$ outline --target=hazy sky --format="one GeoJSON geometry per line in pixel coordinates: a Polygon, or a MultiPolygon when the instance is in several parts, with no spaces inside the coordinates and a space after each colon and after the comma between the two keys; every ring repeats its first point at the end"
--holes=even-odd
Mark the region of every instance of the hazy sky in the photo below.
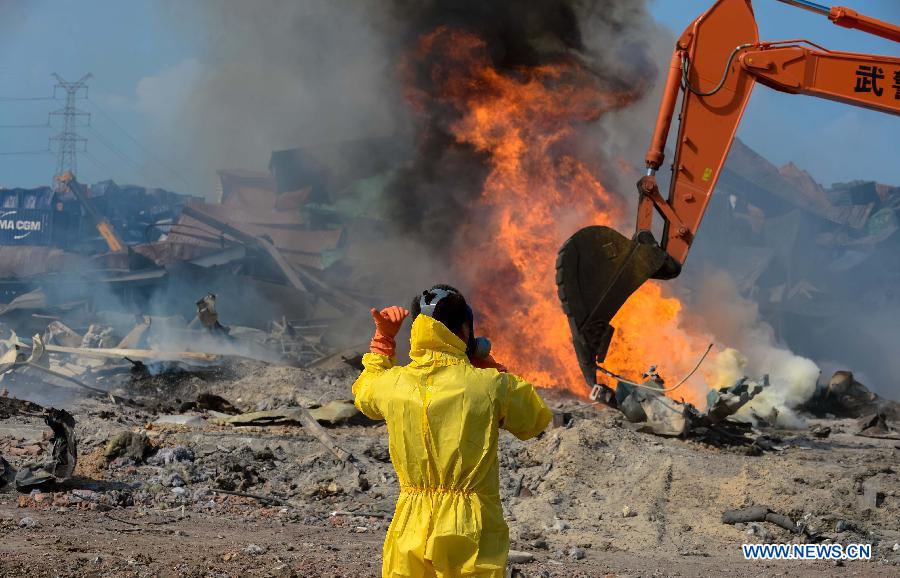
{"type": "MultiPolygon", "coordinates": [[[[171,13],[160,0],[0,0],[0,186],[35,186],[49,183],[56,166],[55,155],[48,151],[48,138],[59,130],[51,127],[13,128],[9,125],[45,125],[50,111],[62,108],[61,100],[52,101],[53,71],[72,81],[91,71],[89,100],[79,100],[80,108],[91,114],[91,126],[81,129],[87,140],[87,152],[79,154],[79,172],[83,181],[90,182],[111,177],[118,181],[160,186],[186,192],[186,181],[197,182],[188,158],[172,158],[151,135],[159,118],[159,103],[176,102],[200,67],[206,38],[215,32],[202,22],[189,23],[197,33],[193,36],[172,31],[171,13]],[[42,97],[46,100],[17,100],[42,97]]],[[[738,134],[741,138],[779,165],[792,160],[825,184],[840,180],[871,179],[900,185],[897,137],[900,132],[900,118],[807,97],[783,95],[760,86],[756,89],[738,134]]],[[[834,49],[900,56],[900,45],[835,26],[822,17],[767,0],[755,0],[761,39],[770,40],[804,37],[834,49]]],[[[653,17],[677,34],[713,0],[650,0],[653,17]]],[[[882,19],[900,23],[900,0],[846,0],[843,4],[882,19]]],[[[203,178],[212,190],[214,175],[203,178]]]]}
{"type": "MultiPolygon", "coordinates": [[[[47,122],[48,112],[62,108],[64,92],[57,91],[58,100],[7,100],[22,97],[49,97],[53,95],[54,71],[71,82],[90,72],[88,100],[78,100],[79,108],[91,114],[90,127],[78,129],[87,140],[87,153],[78,153],[79,177],[83,182],[93,182],[110,177],[118,181],[165,187],[185,192],[186,184],[176,175],[190,172],[189,161],[159,163],[153,159],[166,157],[161,150],[150,150],[152,116],[141,99],[141,91],[163,72],[190,63],[200,48],[173,31],[159,0],[0,0],[0,127],[12,124],[42,124],[47,122]]],[[[1,153],[47,150],[49,137],[59,132],[60,119],[54,119],[55,126],[39,129],[0,128],[0,186],[34,186],[50,184],[56,168],[56,154],[8,155],[1,153]]],[[[177,82],[169,90],[178,91],[177,82]]]]}

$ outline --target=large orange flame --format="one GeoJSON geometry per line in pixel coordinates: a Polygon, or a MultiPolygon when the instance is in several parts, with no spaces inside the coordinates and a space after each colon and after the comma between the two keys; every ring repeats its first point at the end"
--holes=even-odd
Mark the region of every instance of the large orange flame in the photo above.
{"type": "MultiPolygon", "coordinates": [[[[572,141],[578,129],[610,110],[627,105],[636,95],[601,90],[588,71],[576,59],[500,73],[491,63],[484,43],[472,34],[441,28],[420,40],[418,58],[431,62],[429,95],[457,113],[448,130],[459,143],[470,146],[486,158],[490,171],[473,209],[476,218],[464,229],[460,268],[469,274],[470,293],[479,314],[479,326],[493,341],[495,354],[513,370],[540,385],[564,387],[584,396],[586,388],[576,362],[567,322],[555,293],[555,257],[562,242],[582,226],[605,223],[623,231],[630,216],[626,201],[605,189],[595,171],[580,159],[572,141]]],[[[647,284],[631,297],[612,323],[618,329],[605,365],[634,379],[652,363],[659,363],[662,374],[675,379],[692,367],[706,342],[703,337],[690,334],[678,326],[681,302],[663,295],[659,285],[647,284]]],[[[701,392],[679,391],[679,397],[698,403],[701,392]]],[[[422,94],[412,94],[420,110],[422,94]]]]}

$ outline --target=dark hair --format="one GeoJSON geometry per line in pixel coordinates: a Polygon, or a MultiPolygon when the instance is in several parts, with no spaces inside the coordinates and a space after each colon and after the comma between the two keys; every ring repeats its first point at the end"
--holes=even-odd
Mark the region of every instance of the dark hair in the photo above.
{"type": "Polygon", "coordinates": [[[444,284],[437,284],[413,298],[410,308],[413,320],[421,313],[420,300],[425,297],[426,304],[430,304],[436,296],[433,289],[442,289],[450,293],[437,303],[432,317],[442,323],[455,334],[461,333],[463,327],[469,324],[469,307],[463,295],[454,287],[444,284]]]}

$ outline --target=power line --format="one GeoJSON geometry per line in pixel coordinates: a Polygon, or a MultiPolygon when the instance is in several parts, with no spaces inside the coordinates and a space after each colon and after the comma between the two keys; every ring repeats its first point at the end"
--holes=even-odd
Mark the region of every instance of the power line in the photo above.
{"type": "Polygon", "coordinates": [[[97,167],[101,170],[105,172],[108,178],[114,178],[114,171],[110,167],[100,160],[89,151],[85,149],[85,154],[88,159],[97,167]]]}
{"type": "MultiPolygon", "coordinates": [[[[141,173],[152,180],[160,181],[148,173],[142,166],[127,155],[119,148],[114,146],[99,132],[90,124],[90,114],[75,108],[75,100],[80,91],[84,90],[86,95],[82,98],[87,99],[87,88],[86,81],[92,77],[90,73],[75,82],[67,82],[57,74],[53,74],[59,82],[53,89],[63,88],[66,92],[66,107],[50,113],[51,117],[55,115],[62,115],[64,120],[64,129],[50,141],[60,141],[58,168],[57,174],[61,174],[66,170],[70,170],[74,175],[77,166],[76,157],[79,143],[85,146],[80,152],[87,153],[87,140],[75,131],[76,128],[84,128],[100,143],[127,163],[134,165],[141,173]],[[84,117],[88,120],[83,125],[78,125],[77,121],[78,117],[84,117]]],[[[94,157],[95,164],[101,167],[105,166],[94,157]]]]}
{"type": "Polygon", "coordinates": [[[135,166],[136,168],[140,168],[139,163],[126,154],[120,149],[109,142],[102,134],[97,131],[95,127],[90,127],[88,130],[92,136],[106,148],[118,156],[118,157],[125,162],[135,166]]]}
{"type": "MultiPolygon", "coordinates": [[[[57,90],[62,89],[66,92],[65,107],[49,113],[47,124],[0,124],[0,129],[26,129],[53,128],[51,121],[54,116],[61,116],[63,120],[61,131],[50,139],[51,146],[56,141],[59,145],[57,151],[57,175],[67,170],[77,173],[77,153],[81,152],[87,156],[94,165],[112,176],[113,171],[95,155],[91,154],[87,149],[87,140],[76,131],[80,128],[84,128],[102,145],[145,176],[162,184],[158,176],[148,172],[144,165],[134,160],[120,148],[115,146],[91,124],[91,114],[75,107],[76,99],[84,99],[103,117],[122,133],[148,157],[167,172],[190,189],[191,185],[181,173],[154,153],[88,96],[87,81],[93,76],[89,73],[73,83],[54,73],[57,83],[54,87],[54,96],[0,96],[0,102],[37,101],[57,101],[57,90]],[[84,124],[79,124],[79,118],[85,119],[84,124]]],[[[52,154],[52,146],[44,150],[18,151],[0,151],[0,156],[37,155],[52,154]]]]}
{"type": "Polygon", "coordinates": [[[21,151],[0,151],[0,156],[6,156],[29,155],[37,155],[50,154],[53,152],[48,149],[43,150],[21,151]]]}
{"type": "Polygon", "coordinates": [[[96,127],[90,126],[88,130],[92,136],[106,148],[120,157],[123,161],[132,165],[141,173],[152,181],[160,182],[160,179],[155,175],[150,174],[141,164],[137,162],[117,147],[113,145],[101,134],[97,131],[96,127]]]}
{"type": "Polygon", "coordinates": [[[51,128],[51,126],[48,122],[43,124],[24,124],[16,125],[12,124],[6,125],[0,125],[0,129],[16,129],[39,128],[51,128]]]}
{"type": "Polygon", "coordinates": [[[56,100],[55,96],[47,96],[43,97],[0,97],[0,102],[5,102],[28,101],[45,101],[56,100]]]}
{"type": "MultiPolygon", "coordinates": [[[[47,149],[35,150],[7,151],[0,151],[0,157],[38,156],[51,155],[52,153],[48,145],[47,149]]],[[[37,97],[21,96],[0,96],[0,102],[24,102],[29,101],[33,102],[38,101],[55,101],[55,96],[41,96],[37,97]]],[[[48,120],[43,124],[4,124],[0,125],[0,129],[23,129],[46,128],[51,128],[48,116],[48,120]]]]}
{"type": "Polygon", "coordinates": [[[153,152],[146,147],[136,138],[109,115],[96,103],[88,97],[87,100],[97,112],[111,123],[130,139],[136,145],[146,154],[159,165],[189,188],[192,186],[189,183],[179,172],[156,156],[153,152]]]}

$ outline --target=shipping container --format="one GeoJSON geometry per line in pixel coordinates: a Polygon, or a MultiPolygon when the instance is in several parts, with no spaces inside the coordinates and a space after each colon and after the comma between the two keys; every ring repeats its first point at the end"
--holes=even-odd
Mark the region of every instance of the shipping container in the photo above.
{"type": "Polygon", "coordinates": [[[0,190],[0,245],[50,245],[52,240],[53,206],[53,191],[48,187],[34,189],[6,189],[0,190]]]}

